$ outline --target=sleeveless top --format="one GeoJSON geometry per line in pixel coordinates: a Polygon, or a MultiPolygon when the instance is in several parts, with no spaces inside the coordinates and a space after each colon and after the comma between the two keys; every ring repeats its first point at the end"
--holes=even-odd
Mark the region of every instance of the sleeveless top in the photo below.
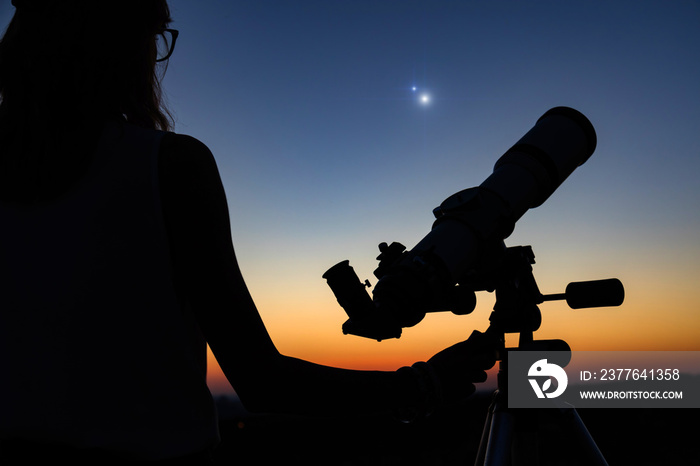
{"type": "Polygon", "coordinates": [[[0,202],[0,439],[21,438],[88,448],[100,448],[131,458],[152,460],[184,455],[214,447],[219,438],[215,406],[206,384],[206,344],[187,305],[179,301],[175,290],[168,242],[161,208],[158,175],[158,148],[164,133],[116,123],[105,128],[88,174],[68,192],[56,199],[27,207],[0,202]]]}

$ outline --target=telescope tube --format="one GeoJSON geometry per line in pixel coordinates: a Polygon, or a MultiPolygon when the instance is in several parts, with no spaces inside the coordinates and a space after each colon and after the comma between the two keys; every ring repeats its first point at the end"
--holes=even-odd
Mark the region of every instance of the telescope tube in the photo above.
{"type": "Polygon", "coordinates": [[[380,314],[390,313],[402,326],[413,326],[422,319],[432,298],[429,294],[437,294],[448,287],[460,282],[462,277],[477,275],[480,270],[487,269],[504,247],[503,240],[509,236],[516,222],[529,209],[541,205],[577,167],[584,163],[594,152],[597,141],[595,130],[589,120],[582,113],[567,107],[556,107],[546,112],[524,136],[497,160],[492,174],[479,186],[461,191],[447,198],[434,212],[436,219],[430,232],[381,277],[373,292],[373,301],[380,314]]]}

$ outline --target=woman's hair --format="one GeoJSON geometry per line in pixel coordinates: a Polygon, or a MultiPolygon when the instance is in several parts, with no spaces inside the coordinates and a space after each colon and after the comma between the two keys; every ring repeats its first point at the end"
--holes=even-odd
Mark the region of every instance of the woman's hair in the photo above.
{"type": "Polygon", "coordinates": [[[38,122],[48,115],[56,116],[69,111],[80,120],[123,114],[130,123],[150,128],[169,129],[172,120],[163,105],[155,54],[155,35],[163,30],[171,20],[167,0],[12,0],[17,9],[0,44],[0,96],[4,110],[16,115],[27,112],[31,121],[38,122]]]}
{"type": "Polygon", "coordinates": [[[106,119],[125,118],[130,123],[147,128],[171,130],[172,118],[163,104],[159,71],[164,71],[157,66],[155,38],[171,21],[167,0],[13,0],[16,11],[0,43],[0,193],[15,188],[23,190],[30,196],[42,185],[41,172],[50,167],[78,165],[75,158],[89,150],[106,119]]]}

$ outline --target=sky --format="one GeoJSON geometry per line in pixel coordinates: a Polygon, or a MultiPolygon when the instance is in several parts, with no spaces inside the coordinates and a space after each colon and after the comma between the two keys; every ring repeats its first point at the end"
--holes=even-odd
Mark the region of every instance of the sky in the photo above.
{"type": "MultiPolygon", "coordinates": [[[[569,282],[614,277],[625,283],[626,299],[622,307],[572,311],[563,303],[542,304],[543,323],[536,338],[561,338],[580,351],[700,350],[700,208],[700,1],[633,1],[263,0],[171,0],[172,27],[181,31],[162,83],[179,132],[203,140],[215,155],[227,194],[234,244],[243,275],[276,346],[284,354],[324,364],[357,369],[394,369],[423,359],[469,336],[472,330],[485,330],[495,297],[479,292],[477,308],[471,315],[432,314],[397,340],[379,342],[341,334],[345,315],[321,275],[334,264],[347,258],[360,277],[373,283],[379,242],[399,241],[410,249],[431,230],[433,209],[452,193],[480,184],[490,174],[497,159],[552,106],[571,106],[588,117],[598,133],[597,150],[543,205],[524,214],[505,245],[532,245],[537,260],[533,272],[542,293],[561,293],[569,282]]],[[[231,391],[212,357],[209,379],[214,392],[231,391]]],[[[13,12],[9,2],[2,2],[0,21],[3,28],[13,12]]]]}

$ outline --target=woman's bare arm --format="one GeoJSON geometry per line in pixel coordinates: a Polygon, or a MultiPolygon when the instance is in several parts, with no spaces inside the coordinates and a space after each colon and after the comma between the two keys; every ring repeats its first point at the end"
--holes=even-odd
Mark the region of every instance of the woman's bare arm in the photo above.
{"type": "Polygon", "coordinates": [[[163,140],[160,156],[161,189],[165,219],[170,241],[176,277],[176,285],[181,298],[188,301],[207,340],[222,369],[245,406],[252,411],[334,415],[344,413],[362,413],[384,411],[416,404],[420,401],[419,383],[407,372],[354,371],[319,365],[280,354],[271,339],[249,293],[237,263],[232,244],[228,210],[225,194],[213,156],[205,145],[191,137],[169,134],[163,140]]]}

